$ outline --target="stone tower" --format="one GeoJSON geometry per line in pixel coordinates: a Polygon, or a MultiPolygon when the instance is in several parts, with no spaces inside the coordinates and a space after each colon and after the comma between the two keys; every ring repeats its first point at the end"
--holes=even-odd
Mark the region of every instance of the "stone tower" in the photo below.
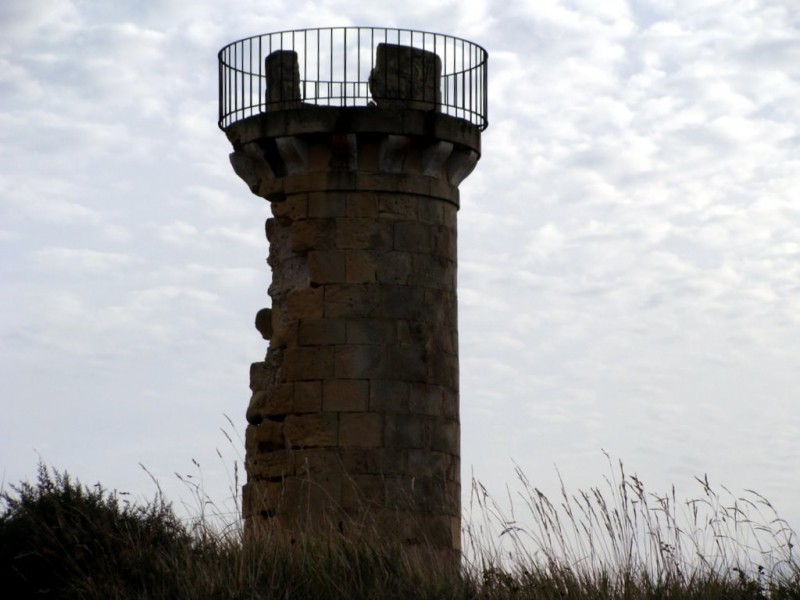
{"type": "Polygon", "coordinates": [[[472,171],[480,155],[480,133],[486,126],[486,52],[470,42],[438,34],[377,28],[331,28],[267,34],[235,42],[220,51],[220,124],[232,145],[231,164],[253,193],[269,200],[273,216],[266,223],[272,281],[268,289],[272,307],[259,311],[255,325],[269,344],[265,360],[251,365],[243,512],[249,531],[263,529],[295,536],[320,536],[336,531],[349,535],[371,534],[388,543],[418,548],[445,561],[456,561],[460,554],[460,447],[456,281],[456,223],[460,183],[472,171]]]}

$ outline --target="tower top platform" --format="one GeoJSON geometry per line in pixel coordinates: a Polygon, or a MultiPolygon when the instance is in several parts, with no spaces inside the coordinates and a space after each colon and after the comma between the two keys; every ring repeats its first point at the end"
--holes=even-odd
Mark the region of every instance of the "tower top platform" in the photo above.
{"type": "Polygon", "coordinates": [[[487,52],[480,46],[460,38],[434,33],[411,30],[370,27],[334,27],[276,32],[242,39],[225,46],[219,53],[219,127],[226,131],[233,125],[256,115],[317,107],[345,108],[350,107],[386,109],[386,113],[409,110],[442,114],[463,122],[465,128],[481,131],[488,126],[487,99],[487,52]]]}

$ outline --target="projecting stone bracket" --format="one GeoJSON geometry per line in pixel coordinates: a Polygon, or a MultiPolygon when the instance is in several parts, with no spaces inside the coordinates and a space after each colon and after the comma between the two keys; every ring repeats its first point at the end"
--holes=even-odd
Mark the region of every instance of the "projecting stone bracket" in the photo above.
{"type": "Polygon", "coordinates": [[[267,180],[275,179],[275,175],[266,161],[252,158],[247,152],[235,151],[229,155],[231,164],[235,172],[248,186],[253,193],[258,195],[262,183],[267,180]]]}
{"type": "Polygon", "coordinates": [[[432,144],[424,148],[422,152],[422,161],[423,175],[431,177],[439,177],[443,166],[452,153],[454,146],[453,142],[440,141],[432,144]]]}
{"type": "Polygon", "coordinates": [[[479,154],[475,151],[466,149],[451,153],[446,165],[448,182],[453,186],[456,187],[473,171],[479,158],[479,154]]]}
{"type": "Polygon", "coordinates": [[[275,141],[279,155],[285,170],[288,175],[298,175],[306,172],[308,164],[308,147],[306,142],[301,137],[295,136],[276,137],[275,141]]]}
{"type": "Polygon", "coordinates": [[[403,166],[411,144],[411,137],[403,135],[392,135],[390,134],[383,137],[379,145],[379,171],[385,173],[399,173],[403,171],[403,166]]]}
{"type": "Polygon", "coordinates": [[[335,133],[331,135],[331,143],[330,147],[331,151],[330,166],[333,169],[344,169],[348,171],[355,171],[358,167],[358,144],[357,135],[352,133],[344,134],[335,133]]]}
{"type": "Polygon", "coordinates": [[[255,327],[261,334],[263,339],[268,340],[272,337],[272,310],[268,308],[265,308],[258,311],[255,318],[255,327]]]}

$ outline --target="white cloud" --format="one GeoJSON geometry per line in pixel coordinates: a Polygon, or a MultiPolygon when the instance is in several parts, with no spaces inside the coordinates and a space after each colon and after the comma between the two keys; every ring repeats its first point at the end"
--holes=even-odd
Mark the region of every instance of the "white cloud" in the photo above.
{"type": "Polygon", "coordinates": [[[95,250],[58,247],[44,247],[33,253],[33,260],[42,268],[63,271],[73,271],[81,273],[98,273],[115,271],[143,263],[141,258],[127,254],[112,252],[104,252],[95,250]]]}

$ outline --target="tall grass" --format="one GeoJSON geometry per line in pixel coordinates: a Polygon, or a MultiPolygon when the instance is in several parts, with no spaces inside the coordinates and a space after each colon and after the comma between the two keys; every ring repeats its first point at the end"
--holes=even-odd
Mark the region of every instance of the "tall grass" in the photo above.
{"type": "MultiPolygon", "coordinates": [[[[800,562],[793,550],[797,536],[763,496],[751,491],[740,497],[713,489],[706,478],[698,479],[700,498],[682,503],[673,490],[667,495],[650,494],[637,476],[627,474],[620,462],[601,487],[569,494],[562,482],[560,497],[551,500],[529,482],[521,468],[516,470],[522,492],[500,503],[475,480],[465,520],[463,569],[460,575],[422,568],[399,548],[340,538],[289,540],[267,537],[244,540],[241,521],[208,499],[200,476],[180,475],[198,504],[194,518],[180,521],[159,489],[151,502],[134,503],[99,486],[85,487],[65,474],[40,466],[35,483],[21,483],[0,494],[0,579],[12,598],[148,598],[359,599],[640,599],[800,599],[800,562]]],[[[231,488],[238,499],[238,473],[235,469],[231,488]]]]}
{"type": "Polygon", "coordinates": [[[515,470],[522,491],[502,504],[477,481],[473,481],[465,531],[465,552],[467,577],[532,598],[800,598],[800,561],[794,551],[798,535],[781,519],[767,499],[751,490],[738,497],[725,488],[714,490],[706,477],[696,479],[700,487],[700,498],[679,502],[674,488],[667,494],[649,493],[638,476],[626,474],[621,461],[616,471],[611,467],[604,486],[569,494],[562,481],[560,495],[554,502],[534,486],[518,466],[515,470]],[[526,596],[534,588],[550,591],[526,596]]]}

